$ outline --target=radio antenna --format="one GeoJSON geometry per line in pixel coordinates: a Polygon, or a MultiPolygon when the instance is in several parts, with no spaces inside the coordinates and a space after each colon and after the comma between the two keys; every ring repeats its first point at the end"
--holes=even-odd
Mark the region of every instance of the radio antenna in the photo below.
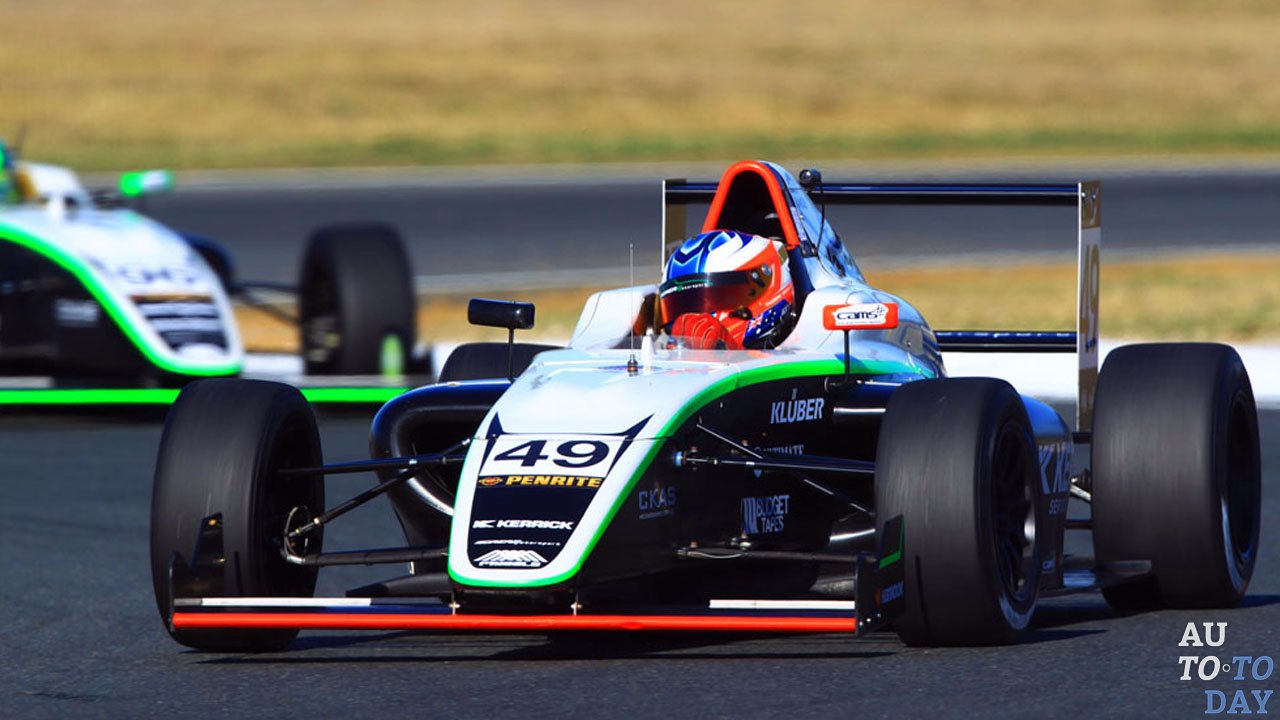
{"type": "Polygon", "coordinates": [[[817,189],[820,206],[820,214],[816,244],[820,246],[826,230],[825,211],[826,213],[825,190],[821,171],[815,168],[808,168],[801,171],[799,178],[800,185],[811,196],[814,189],[817,189]]]}
{"type": "Polygon", "coordinates": [[[632,241],[629,245],[629,284],[628,291],[631,297],[631,304],[633,311],[633,324],[629,331],[631,353],[627,363],[627,367],[628,373],[633,375],[638,373],[638,362],[635,353],[635,343],[636,329],[635,324],[639,314],[639,308],[636,307],[635,298],[634,265],[634,244],[632,241]]]}

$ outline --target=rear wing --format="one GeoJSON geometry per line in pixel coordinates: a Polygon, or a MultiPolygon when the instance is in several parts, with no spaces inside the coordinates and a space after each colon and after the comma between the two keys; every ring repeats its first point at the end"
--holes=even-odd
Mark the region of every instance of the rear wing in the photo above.
{"type": "MultiPolygon", "coordinates": [[[[1077,431],[1091,431],[1098,367],[1099,278],[1101,239],[1101,185],[1098,180],[1071,184],[872,184],[814,183],[805,188],[816,199],[831,205],[906,205],[1069,206],[1077,209],[1077,324],[1075,332],[1009,331],[939,331],[935,333],[941,350],[955,352],[1075,352],[1078,358],[1077,431]]],[[[663,185],[663,257],[672,242],[678,243],[686,235],[687,205],[710,203],[717,189],[717,182],[691,182],[681,179],[667,179],[663,185]]]]}

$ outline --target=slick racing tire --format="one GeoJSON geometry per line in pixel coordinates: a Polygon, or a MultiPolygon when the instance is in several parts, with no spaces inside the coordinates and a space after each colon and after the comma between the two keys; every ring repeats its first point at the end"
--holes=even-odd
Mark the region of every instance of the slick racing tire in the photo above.
{"type": "Polygon", "coordinates": [[[322,227],[313,233],[304,256],[299,287],[300,340],[307,374],[368,375],[372,374],[401,375],[408,365],[416,338],[416,308],[408,258],[398,233],[385,224],[353,224],[322,227]]]}
{"type": "MultiPolygon", "coordinates": [[[[161,441],[152,495],[150,545],[153,584],[158,609],[174,641],[199,650],[230,652],[267,651],[284,649],[297,634],[297,630],[252,630],[174,629],[168,626],[176,580],[190,567],[196,579],[177,589],[178,596],[244,597],[251,596],[313,596],[318,568],[288,564],[281,554],[281,540],[292,510],[300,507],[297,517],[308,517],[323,510],[324,489],[322,476],[278,477],[277,469],[321,465],[321,449],[315,418],[309,404],[295,388],[278,383],[236,379],[210,379],[193,382],[182,391],[167,418],[161,441]]],[[[320,552],[321,536],[318,532],[307,537],[305,552],[320,552]]]]}
{"type": "Polygon", "coordinates": [[[1040,571],[1037,513],[1042,494],[1037,455],[1026,411],[1020,397],[1008,383],[986,377],[913,381],[895,391],[884,414],[877,448],[875,494],[877,517],[887,519],[902,514],[904,525],[904,613],[892,622],[900,638],[909,645],[989,645],[1015,643],[1029,623],[1037,601],[1040,571]]]}
{"type": "MultiPolygon", "coordinates": [[[[505,379],[508,375],[509,352],[507,343],[489,342],[465,343],[454,349],[445,362],[437,380],[441,383],[455,381],[486,379],[505,379]]],[[[512,350],[511,367],[513,374],[517,377],[528,368],[536,355],[544,351],[558,349],[557,346],[532,343],[515,343],[512,350]]]]}
{"type": "Polygon", "coordinates": [[[1118,609],[1231,607],[1243,596],[1252,575],[1259,548],[1261,477],[1257,413],[1248,373],[1234,348],[1217,344],[1181,343],[1129,345],[1111,351],[1099,375],[1094,412],[1092,459],[1092,505],[1095,554],[1101,569],[1111,562],[1150,560],[1152,573],[1135,582],[1104,588],[1104,597],[1118,609]]]}

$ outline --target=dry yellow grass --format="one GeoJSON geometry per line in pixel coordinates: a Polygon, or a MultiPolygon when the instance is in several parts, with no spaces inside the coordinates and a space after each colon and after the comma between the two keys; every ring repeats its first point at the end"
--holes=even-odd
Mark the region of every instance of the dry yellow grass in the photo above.
{"type": "MultiPolygon", "coordinates": [[[[1103,336],[1144,339],[1249,341],[1280,338],[1280,255],[1249,256],[1203,256],[1152,261],[1102,262],[1100,323],[1103,336]]],[[[1074,265],[1030,265],[991,269],[977,268],[904,270],[872,274],[869,281],[911,300],[936,328],[973,329],[1074,329],[1075,273],[1074,265]]]]}
{"type": "MultiPolygon", "coordinates": [[[[1101,324],[1103,336],[1132,339],[1255,341],[1280,338],[1280,256],[1205,256],[1154,261],[1103,262],[1101,324]]],[[[913,302],[938,329],[1074,329],[1075,267],[1068,265],[1028,265],[992,268],[936,268],[874,272],[868,280],[913,302]]],[[[527,340],[565,341],[570,335],[590,289],[514,293],[508,298],[534,302],[537,306],[537,328],[518,337],[527,340]]],[[[505,331],[472,327],[465,322],[467,296],[432,297],[420,306],[419,328],[423,338],[455,340],[505,340],[505,331]]],[[[247,346],[258,350],[295,351],[296,335],[292,328],[256,311],[241,308],[239,314],[247,346]]]]}
{"type": "Polygon", "coordinates": [[[1280,149],[1280,5],[1270,0],[1084,0],[1035,4],[1010,0],[921,0],[917,2],[798,0],[756,2],[655,0],[640,3],[567,0],[460,2],[296,0],[233,0],[182,2],[159,0],[1,2],[6,40],[0,44],[0,133],[30,123],[29,155],[102,168],[147,164],[205,167],[571,160],[728,158],[757,155],[832,157],[1059,152],[1251,151],[1280,149]]]}

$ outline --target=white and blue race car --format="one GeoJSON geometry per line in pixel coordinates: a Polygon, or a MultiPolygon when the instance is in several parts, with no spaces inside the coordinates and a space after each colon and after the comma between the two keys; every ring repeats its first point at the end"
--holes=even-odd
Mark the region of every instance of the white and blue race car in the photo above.
{"type": "Polygon", "coordinates": [[[176,392],[155,392],[199,378],[237,376],[245,371],[246,355],[231,307],[233,297],[298,322],[306,375],[359,375],[400,374],[410,360],[415,340],[415,307],[406,253],[394,229],[377,224],[320,227],[311,237],[297,286],[244,282],[235,277],[229,253],[209,239],[172,230],[127,206],[130,202],[173,184],[170,173],[159,171],[123,174],[119,191],[90,193],[68,168],[18,160],[12,150],[0,144],[0,377],[0,405],[124,402],[172,399],[176,392]],[[283,312],[273,304],[260,302],[258,292],[280,290],[297,293],[297,314],[283,312]]]}
{"type": "MultiPolygon", "coordinates": [[[[1013,643],[1027,630],[1040,597],[1098,589],[1118,608],[1231,606],[1245,594],[1259,550],[1260,459],[1256,410],[1247,373],[1234,349],[1220,344],[1137,344],[1114,350],[1097,372],[1100,185],[860,185],[825,183],[815,170],[796,177],[773,163],[746,161],[731,166],[717,183],[666,182],[664,258],[684,234],[687,206],[710,203],[702,228],[768,237],[785,249],[795,287],[795,326],[772,348],[718,349],[672,333],[657,283],[597,293],[588,300],[568,347],[465,345],[447,361],[438,381],[386,402],[371,425],[371,459],[325,465],[311,406],[290,386],[244,380],[207,380],[188,385],[167,418],[151,504],[151,563],[155,597],[164,626],[177,643],[213,651],[280,650],[302,629],[391,629],[461,631],[671,630],[865,633],[887,622],[906,643],[929,645],[1013,643]],[[825,217],[823,205],[837,203],[1062,205],[1075,209],[1079,257],[1079,312],[1076,332],[935,331],[908,301],[869,285],[825,217]],[[1075,352],[1079,361],[1077,410],[1072,420],[996,378],[947,377],[944,352],[1075,352]],[[324,549],[324,529],[355,507],[385,493],[407,540],[402,548],[324,549]],[[392,563],[408,570],[337,597],[312,597],[320,567],[392,563]],[[325,475],[376,472],[371,489],[340,504],[325,503],[325,475]],[[1093,554],[1067,554],[1068,532],[1091,538],[1093,554]]],[[[471,321],[512,330],[533,326],[532,305],[474,300],[471,321]]]]}

